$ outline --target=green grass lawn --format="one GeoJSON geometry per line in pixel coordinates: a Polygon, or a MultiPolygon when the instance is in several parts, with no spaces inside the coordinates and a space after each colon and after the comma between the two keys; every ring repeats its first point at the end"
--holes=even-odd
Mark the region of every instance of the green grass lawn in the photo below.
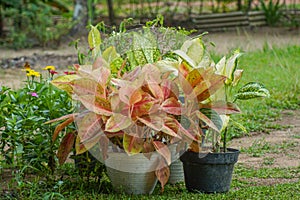
{"type": "MultiPolygon", "coordinates": [[[[293,168],[250,168],[238,163],[236,166],[233,177],[232,186],[230,192],[223,194],[207,194],[191,193],[187,192],[183,183],[171,186],[172,185],[166,185],[164,193],[160,194],[160,187],[158,184],[153,195],[133,195],[117,194],[113,192],[107,178],[102,179],[98,182],[92,178],[88,181],[79,177],[73,170],[73,166],[69,165],[62,166],[56,174],[45,179],[43,172],[38,172],[43,178],[38,176],[28,175],[21,178],[19,173],[14,174],[12,180],[7,182],[4,192],[0,187],[0,199],[156,199],[186,199],[190,200],[195,199],[280,199],[300,199],[300,166],[293,168]],[[273,178],[287,180],[285,182],[268,185],[263,184],[263,180],[273,178]]],[[[276,124],[275,120],[280,117],[281,111],[287,109],[299,109],[300,103],[300,72],[299,68],[300,64],[300,46],[290,46],[282,48],[275,48],[271,49],[266,46],[263,50],[252,52],[248,52],[240,58],[240,67],[246,71],[241,81],[241,84],[251,81],[257,81],[262,83],[270,90],[271,96],[269,99],[260,99],[248,101],[238,102],[243,114],[234,118],[244,124],[248,131],[258,131],[267,132],[273,129],[282,129],[286,127],[276,124]]],[[[264,146],[269,145],[268,150],[281,149],[278,147],[274,147],[270,144],[265,144],[258,146],[259,150],[250,148],[242,150],[247,153],[260,154],[265,153],[264,146]]],[[[231,129],[229,138],[240,137],[245,133],[235,129],[231,129]]]]}
{"type": "MultiPolygon", "coordinates": [[[[244,69],[244,74],[239,85],[242,85],[250,81],[262,82],[270,91],[271,98],[265,99],[254,99],[246,101],[238,101],[237,103],[243,112],[241,115],[232,116],[237,120],[241,122],[249,131],[254,131],[267,132],[271,129],[278,129],[285,128],[285,126],[280,126],[273,122],[280,117],[280,112],[285,109],[299,109],[300,105],[300,69],[299,71],[300,63],[300,46],[290,46],[283,48],[275,47],[271,49],[267,45],[263,50],[259,51],[245,53],[240,59],[240,63],[239,64],[240,68],[244,69]]],[[[230,138],[234,137],[238,137],[244,134],[239,130],[231,129],[231,133],[230,138]]]]}

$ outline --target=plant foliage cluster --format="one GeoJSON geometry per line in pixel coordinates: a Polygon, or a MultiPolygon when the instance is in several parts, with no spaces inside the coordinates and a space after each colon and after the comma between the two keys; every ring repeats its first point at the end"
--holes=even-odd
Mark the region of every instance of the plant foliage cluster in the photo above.
{"type": "Polygon", "coordinates": [[[16,49],[37,46],[42,46],[58,44],[58,43],[62,36],[68,33],[72,25],[71,20],[70,9],[64,0],[64,2],[53,0],[30,0],[26,1],[14,0],[1,0],[0,5],[1,35],[6,36],[4,40],[0,41],[5,45],[16,49]],[[8,29],[7,32],[4,32],[4,27],[8,29]]]}
{"type": "Polygon", "coordinates": [[[52,135],[54,130],[53,126],[45,124],[45,121],[56,118],[63,113],[67,114],[73,112],[73,105],[68,95],[64,92],[53,87],[50,82],[56,72],[53,66],[49,66],[48,74],[45,79],[40,72],[35,71],[27,64],[26,69],[27,81],[22,88],[15,90],[10,89],[4,86],[0,87],[0,164],[4,166],[8,165],[13,168],[20,169],[27,166],[38,171],[48,171],[48,173],[54,170],[56,161],[55,160],[55,156],[58,146],[57,144],[52,143],[52,135]]]}

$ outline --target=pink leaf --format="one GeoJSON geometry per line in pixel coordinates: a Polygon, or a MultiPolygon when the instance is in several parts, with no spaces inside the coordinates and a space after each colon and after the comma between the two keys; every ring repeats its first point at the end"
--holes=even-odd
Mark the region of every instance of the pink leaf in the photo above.
{"type": "Polygon", "coordinates": [[[178,101],[178,100],[173,97],[166,99],[161,105],[161,109],[166,112],[170,114],[176,115],[180,115],[182,112],[181,104],[178,101]]]}
{"type": "Polygon", "coordinates": [[[81,95],[83,96],[79,96],[78,98],[83,105],[89,110],[97,114],[102,115],[108,116],[112,115],[110,103],[109,101],[103,98],[92,95],[81,95]]]}
{"type": "Polygon", "coordinates": [[[166,161],[168,166],[169,165],[171,164],[171,153],[168,147],[168,146],[163,143],[159,141],[152,141],[154,147],[159,154],[163,156],[163,157],[166,161]]]}

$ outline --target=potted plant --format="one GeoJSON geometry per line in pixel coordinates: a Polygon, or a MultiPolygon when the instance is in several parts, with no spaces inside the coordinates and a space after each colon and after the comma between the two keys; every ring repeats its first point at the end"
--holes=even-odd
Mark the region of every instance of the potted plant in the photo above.
{"type": "MultiPolygon", "coordinates": [[[[229,191],[232,177],[233,168],[238,159],[239,152],[237,149],[227,148],[226,145],[226,135],[231,114],[240,113],[240,111],[236,104],[235,105],[236,100],[243,100],[260,97],[269,97],[269,91],[261,84],[252,82],[247,84],[240,88],[236,94],[232,96],[232,88],[237,85],[244,71],[237,68],[238,62],[238,58],[242,54],[238,51],[235,51],[229,58],[224,57],[215,65],[212,61],[208,61],[214,66],[214,73],[225,77],[222,88],[221,88],[208,99],[205,102],[206,105],[210,105],[212,109],[211,109],[206,112],[202,109],[208,108],[203,103],[202,98],[199,102],[199,109],[206,113],[206,116],[210,116],[210,118],[214,118],[218,125],[218,130],[207,130],[206,124],[202,124],[202,130],[206,133],[202,135],[202,142],[197,144],[195,141],[181,156],[180,159],[183,163],[184,167],[185,181],[186,186],[189,191],[194,191],[210,193],[217,192],[225,192],[229,191]],[[210,146],[206,146],[205,140],[209,139],[213,144],[210,146]],[[221,147],[221,138],[223,138],[223,147],[221,147]],[[216,110],[218,114],[214,113],[216,110]]],[[[194,60],[189,57],[181,56],[187,60],[194,60]]],[[[192,63],[188,66],[193,67],[192,63]]]]}
{"type": "MultiPolygon", "coordinates": [[[[162,186],[162,191],[167,181],[170,173],[168,167],[171,163],[171,153],[168,147],[173,144],[177,144],[177,153],[181,149],[185,149],[186,144],[200,143],[202,132],[198,122],[204,123],[215,130],[219,130],[215,122],[200,111],[197,101],[209,99],[217,90],[223,86],[224,76],[214,73],[213,67],[209,65],[205,68],[197,68],[193,66],[196,70],[190,70],[190,64],[199,65],[206,59],[199,37],[191,40],[185,39],[179,44],[178,35],[168,29],[154,29],[150,27],[145,27],[141,30],[125,34],[116,34],[101,43],[100,34],[96,28],[92,28],[89,38],[94,63],[84,65],[75,65],[76,74],[61,76],[52,81],[55,86],[68,92],[80,105],[76,114],[64,116],[54,121],[66,120],[58,125],[54,135],[56,137],[58,133],[71,123],[75,122],[77,126],[76,140],[74,135],[70,136],[74,141],[77,154],[89,151],[96,151],[99,160],[103,160],[107,168],[107,172],[116,191],[123,191],[129,193],[151,193],[158,179],[162,186]],[[169,35],[169,42],[179,46],[176,50],[165,48],[167,45],[159,40],[167,41],[169,35]],[[184,56],[200,56],[204,59],[192,61],[184,56]],[[131,45],[124,46],[119,40],[131,41],[131,45]],[[179,97],[184,95],[184,102],[179,101],[179,97]],[[136,186],[142,186],[139,190],[136,186]],[[123,51],[122,55],[117,52],[123,51]],[[169,30],[171,34],[166,34],[169,30]]],[[[203,109],[211,110],[210,105],[203,103],[203,109]]],[[[69,151],[64,151],[65,157],[69,151]]]]}

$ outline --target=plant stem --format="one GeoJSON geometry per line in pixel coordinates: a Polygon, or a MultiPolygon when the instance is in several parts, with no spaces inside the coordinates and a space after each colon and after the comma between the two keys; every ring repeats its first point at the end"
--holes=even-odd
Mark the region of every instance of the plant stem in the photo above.
{"type": "Polygon", "coordinates": [[[226,143],[227,129],[229,128],[226,127],[224,131],[223,145],[223,150],[225,154],[226,151],[226,143]]]}

